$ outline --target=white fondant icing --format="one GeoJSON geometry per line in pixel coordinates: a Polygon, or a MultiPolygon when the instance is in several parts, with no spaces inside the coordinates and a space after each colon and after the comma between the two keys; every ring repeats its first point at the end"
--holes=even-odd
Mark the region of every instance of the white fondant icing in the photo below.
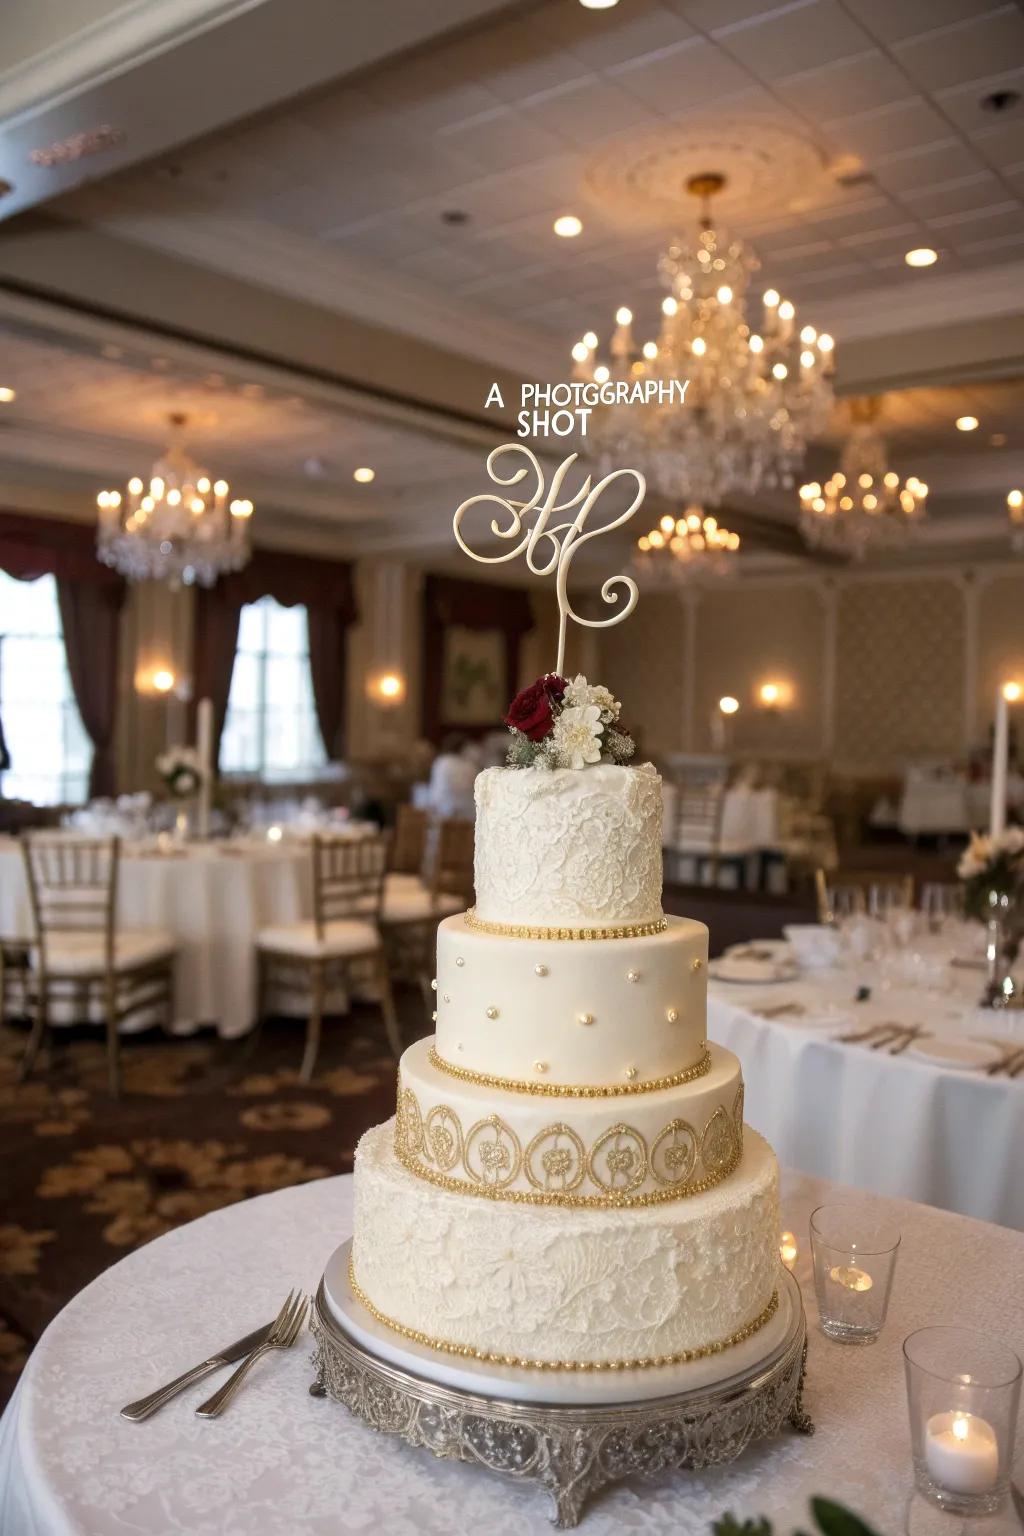
{"type": "Polygon", "coordinates": [[[580,770],[490,768],[476,777],[475,883],[477,916],[483,921],[509,925],[564,926],[612,926],[655,923],[662,917],[661,780],[651,764],[629,767],[603,763],[580,770]]]}
{"type": "MultiPolygon", "coordinates": [[[[375,1307],[400,1324],[435,1338],[498,1354],[529,1359],[592,1362],[654,1357],[700,1348],[741,1330],[763,1311],[780,1282],[777,1164],[766,1143],[749,1131],[742,1166],[718,1187],[695,1197],[644,1208],[581,1209],[523,1206],[454,1194],[423,1182],[395,1160],[392,1122],[368,1131],[355,1154],[354,1278],[375,1307]]],[[[729,1375],[728,1352],[722,1358],[722,1375],[729,1375]]]]}
{"type": "Polygon", "coordinates": [[[634,1065],[641,1081],[673,1075],[693,1065],[700,1057],[706,1022],[707,966],[693,970],[692,959],[707,957],[708,929],[693,920],[669,917],[665,932],[644,938],[577,941],[511,939],[471,929],[462,915],[446,918],[438,929],[437,970],[442,996],[451,998],[438,1009],[437,1048],[443,1058],[455,1061],[455,1041],[463,1042],[458,1065],[489,1075],[520,1080],[530,1076],[535,1059],[548,1061],[552,1083],[598,1087],[622,1082],[625,1067],[634,1065]],[[594,1020],[585,1030],[579,1027],[584,1015],[594,1020]]]}

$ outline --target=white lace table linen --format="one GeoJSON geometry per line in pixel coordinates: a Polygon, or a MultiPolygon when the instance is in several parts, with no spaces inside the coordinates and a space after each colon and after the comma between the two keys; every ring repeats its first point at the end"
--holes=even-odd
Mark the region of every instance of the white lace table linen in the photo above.
{"type": "MultiPolygon", "coordinates": [[[[215,1423],[198,1420],[193,1411],[212,1386],[197,1387],[141,1426],[119,1419],[118,1409],[272,1315],[292,1284],[315,1288],[328,1255],[351,1232],[352,1180],[347,1176],[279,1192],[219,1211],[153,1242],[106,1271],[61,1313],[38,1344],[0,1428],[0,1528],[6,1536],[360,1536],[448,1536],[456,1528],[499,1536],[539,1536],[550,1531],[546,1499],[535,1487],[514,1485],[479,1468],[440,1461],[362,1426],[335,1402],[310,1398],[310,1342],[262,1362],[226,1415],[215,1423]]],[[[812,1330],[806,1402],[818,1428],[810,1440],[790,1433],[748,1452],[733,1466],[614,1488],[585,1514],[585,1536],[706,1536],[712,1519],[730,1509],[739,1516],[768,1515],[781,1531],[808,1524],[807,1498],[823,1492],[856,1508],[882,1532],[900,1531],[913,1480],[900,1344],[908,1332],[927,1323],[967,1321],[1013,1343],[1024,1335],[1024,1239],[1019,1234],[904,1202],[878,1202],[903,1230],[903,1243],[888,1322],[876,1347],[856,1350],[826,1341],[817,1331],[806,1234],[810,1210],[845,1191],[805,1176],[784,1178],[782,1216],[802,1246],[797,1269],[812,1330]]]]}
{"type": "MultiPolygon", "coordinates": [[[[179,950],[175,973],[176,1024],[181,1029],[214,1022],[222,1036],[233,1039],[246,1033],[252,1025],[256,1008],[255,937],[260,928],[300,921],[313,916],[309,852],[305,844],[249,844],[241,845],[206,845],[191,847],[181,856],[149,854],[124,846],[119,869],[118,922],[133,928],[159,928],[172,934],[179,950]]],[[[0,936],[31,935],[31,913],[20,848],[10,839],[0,841],[0,936]]]]}
{"type": "Polygon", "coordinates": [[[768,1020],[755,1011],[795,1003],[819,1023],[825,1010],[835,1010],[837,1031],[854,1032],[885,1022],[921,1025],[935,1037],[1001,1037],[1024,1046],[1024,1015],[980,1009],[976,1005],[984,980],[981,972],[944,965],[940,991],[907,985],[886,987],[875,965],[859,974],[841,968],[802,976],[797,982],[767,986],[709,983],[707,1034],[739,1056],[746,1085],[745,1121],[769,1140],[784,1166],[819,1173],[880,1194],[895,1195],[1024,1230],[1024,1078],[989,1077],[982,1071],[958,1071],[916,1059],[908,1050],[897,1056],[830,1038],[830,1030],[802,1028],[799,1015],[768,1020]],[[860,979],[873,985],[867,1002],[853,1001],[860,979]]]}

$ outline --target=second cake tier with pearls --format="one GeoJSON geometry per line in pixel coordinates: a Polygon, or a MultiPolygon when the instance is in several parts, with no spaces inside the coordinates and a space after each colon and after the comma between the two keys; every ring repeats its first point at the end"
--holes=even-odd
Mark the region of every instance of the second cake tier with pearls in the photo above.
{"type": "Polygon", "coordinates": [[[580,1206],[645,1205],[694,1196],[728,1177],[741,1160],[743,1142],[743,1089],[739,1062],[731,1052],[712,1044],[682,1082],[645,1091],[597,1094],[517,1091],[498,1087],[444,1066],[429,1037],[405,1050],[400,1066],[394,1152],[405,1168],[425,1181],[455,1193],[523,1204],[580,1206]]]}
{"type": "Polygon", "coordinates": [[[468,914],[445,918],[437,932],[436,1030],[438,1055],[452,1067],[508,1081],[606,1089],[674,1077],[696,1066],[705,1048],[708,930],[700,922],[671,916],[662,932],[638,939],[615,938],[580,941],[504,937],[476,928],[468,914]]]}

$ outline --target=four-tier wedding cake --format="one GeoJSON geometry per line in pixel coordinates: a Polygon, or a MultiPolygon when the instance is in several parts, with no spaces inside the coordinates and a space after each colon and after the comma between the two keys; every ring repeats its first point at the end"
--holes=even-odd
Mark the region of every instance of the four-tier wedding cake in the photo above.
{"type": "Polygon", "coordinates": [[[631,743],[611,694],[585,680],[547,676],[520,695],[510,710],[511,765],[482,772],[476,782],[475,907],[442,921],[437,935],[436,1034],[413,1045],[401,1059],[396,1118],[367,1132],[356,1153],[351,1288],[361,1305],[397,1335],[444,1353],[520,1368],[570,1371],[672,1366],[728,1351],[769,1324],[779,1305],[777,1165],[769,1146],[742,1125],[743,1087],[737,1057],[706,1040],[707,928],[662,911],[661,780],[652,765],[630,766],[631,743]]]}

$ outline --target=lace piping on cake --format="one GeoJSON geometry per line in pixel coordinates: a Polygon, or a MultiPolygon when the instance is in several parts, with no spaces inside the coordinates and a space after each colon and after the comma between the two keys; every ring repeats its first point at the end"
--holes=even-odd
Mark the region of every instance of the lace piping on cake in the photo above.
{"type": "Polygon", "coordinates": [[[655,936],[666,931],[668,926],[667,918],[663,916],[658,920],[645,923],[598,927],[552,927],[496,923],[479,918],[472,907],[465,912],[466,925],[472,929],[497,936],[535,940],[571,941],[629,939],[655,936]]]}
{"type": "Polygon", "coordinates": [[[399,1086],[394,1142],[396,1158],[410,1173],[446,1191],[520,1203],[578,1208],[615,1208],[652,1205],[704,1193],[732,1175],[742,1157],[742,1123],[737,1125],[722,1105],[716,1108],[701,1132],[677,1117],[658,1132],[649,1148],[641,1132],[621,1122],[605,1130],[588,1150],[577,1132],[561,1121],[541,1129],[524,1148],[515,1131],[497,1115],[486,1116],[465,1130],[458,1114],[447,1105],[434,1105],[424,1117],[413,1090],[399,1086]],[[521,1172],[532,1188],[510,1188],[521,1172]],[[660,1187],[639,1192],[649,1177],[660,1187]],[[597,1193],[579,1192],[587,1182],[597,1193]],[[692,1177],[700,1165],[702,1177],[692,1177]]]}
{"type": "Polygon", "coordinates": [[[711,1067],[711,1056],[706,1050],[696,1064],[680,1072],[659,1078],[621,1084],[596,1086],[567,1085],[511,1079],[478,1072],[452,1064],[441,1057],[433,1045],[429,1048],[428,1057],[431,1065],[457,1080],[501,1090],[548,1097],[585,1098],[617,1097],[652,1092],[684,1085],[694,1081],[707,1074],[711,1067]]]}
{"type": "Polygon", "coordinates": [[[724,1351],[752,1337],[774,1317],[779,1305],[778,1291],[774,1289],[768,1303],[754,1319],[727,1337],[693,1349],[667,1354],[607,1361],[540,1360],[495,1353],[431,1336],[401,1324],[380,1311],[362,1290],[355,1277],[353,1261],[349,1259],[349,1283],[354,1297],[376,1321],[404,1338],[437,1351],[482,1362],[519,1368],[543,1370],[606,1371],[643,1369],[690,1363],[724,1351]]]}

